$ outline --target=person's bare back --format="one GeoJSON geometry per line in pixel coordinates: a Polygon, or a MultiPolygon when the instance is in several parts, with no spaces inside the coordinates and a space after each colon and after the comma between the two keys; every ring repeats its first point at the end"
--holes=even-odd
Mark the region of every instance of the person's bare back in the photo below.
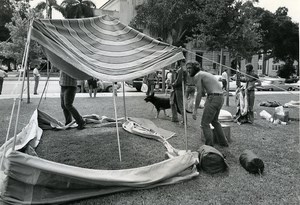
{"type": "Polygon", "coordinates": [[[204,71],[200,71],[194,76],[194,80],[196,84],[196,86],[198,90],[203,89],[201,90],[205,89],[205,90],[208,94],[211,93],[223,93],[221,85],[219,84],[217,79],[210,73],[204,71]]]}

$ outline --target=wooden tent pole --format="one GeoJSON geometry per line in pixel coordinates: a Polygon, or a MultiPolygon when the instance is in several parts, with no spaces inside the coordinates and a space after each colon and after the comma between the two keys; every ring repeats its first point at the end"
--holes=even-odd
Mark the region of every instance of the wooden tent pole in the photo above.
{"type": "Polygon", "coordinates": [[[184,74],[185,76],[184,72],[186,71],[183,71],[182,80],[182,85],[183,101],[183,112],[184,116],[183,114],[184,120],[184,131],[186,142],[186,151],[188,150],[188,146],[187,131],[187,122],[186,109],[185,105],[186,101],[185,96],[185,79],[184,74]]]}
{"type": "Polygon", "coordinates": [[[124,117],[126,121],[127,119],[126,105],[125,96],[125,85],[124,80],[122,85],[123,87],[123,99],[124,113],[124,117]]]}
{"type": "MultiPolygon", "coordinates": [[[[25,72],[24,72],[23,76],[21,92],[21,98],[19,98],[17,114],[16,119],[15,125],[13,145],[12,150],[15,150],[16,140],[16,135],[18,122],[19,118],[21,103],[21,101],[23,94],[25,80],[25,76],[26,76],[25,72]]],[[[26,68],[25,71],[27,68],[28,58],[29,49],[30,43],[30,41],[32,29],[33,20],[35,19],[33,19],[30,21],[28,34],[27,36],[27,40],[25,48],[26,53],[25,54],[25,61],[23,67],[25,64],[26,68]]]]}
{"type": "Polygon", "coordinates": [[[30,101],[30,86],[29,77],[30,79],[29,72],[30,68],[28,65],[26,69],[27,81],[27,102],[29,105],[30,101]]]}
{"type": "MultiPolygon", "coordinates": [[[[116,98],[117,92],[116,94],[116,89],[114,88],[113,91],[113,99],[114,103],[115,119],[117,132],[117,136],[118,146],[119,153],[120,163],[122,160],[121,156],[120,141],[119,133],[118,124],[117,110],[116,103],[116,98]]],[[[113,88],[114,86],[114,85],[113,83],[113,88]]]]}

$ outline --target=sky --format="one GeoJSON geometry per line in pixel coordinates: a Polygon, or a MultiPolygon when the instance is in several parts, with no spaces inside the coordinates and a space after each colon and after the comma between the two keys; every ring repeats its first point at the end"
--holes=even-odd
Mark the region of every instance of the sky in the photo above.
{"type": "Polygon", "coordinates": [[[294,22],[300,22],[300,0],[259,0],[259,3],[255,5],[263,8],[272,12],[273,13],[280,7],[284,7],[288,8],[288,16],[290,16],[294,22]]]}
{"type": "MultiPolygon", "coordinates": [[[[270,11],[273,13],[280,7],[284,7],[288,8],[288,16],[290,16],[294,22],[300,22],[300,0],[259,0],[259,1],[258,5],[256,2],[255,6],[258,6],[270,11]]],[[[109,0],[92,0],[96,5],[97,9],[109,0]]],[[[58,19],[62,18],[62,15],[58,12],[54,10],[53,11],[53,18],[58,19]]],[[[31,0],[30,3],[33,6],[37,5],[40,2],[46,0],[31,0]]],[[[63,1],[61,0],[57,0],[57,3],[59,4],[63,1]]]]}

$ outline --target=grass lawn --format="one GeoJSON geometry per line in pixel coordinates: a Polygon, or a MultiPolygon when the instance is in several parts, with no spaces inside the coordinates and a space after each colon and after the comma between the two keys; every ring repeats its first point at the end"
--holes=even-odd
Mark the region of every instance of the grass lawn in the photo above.
{"type": "MultiPolygon", "coordinates": [[[[275,92],[271,95],[257,95],[255,103],[256,118],[254,124],[245,124],[241,125],[231,122],[223,123],[231,126],[231,142],[229,148],[215,147],[225,155],[230,168],[228,172],[211,175],[201,171],[199,176],[191,180],[182,183],[144,190],[119,193],[68,203],[77,205],[104,204],[142,204],[146,205],[159,204],[189,205],[198,204],[300,204],[300,174],[299,121],[291,121],[286,125],[277,125],[260,118],[259,114],[263,109],[273,114],[274,108],[258,106],[261,101],[276,101],[283,104],[292,100],[299,100],[299,95],[284,94],[280,95],[275,92]],[[250,149],[260,157],[265,163],[265,170],[262,176],[252,175],[242,168],[239,162],[239,156],[246,149],[250,149]]],[[[120,129],[120,140],[122,155],[122,162],[119,162],[116,134],[115,128],[90,128],[79,131],[74,129],[66,131],[45,131],[37,151],[40,157],[54,161],[87,168],[100,169],[121,169],[144,166],[164,160],[165,148],[159,142],[135,136],[120,129]]],[[[144,103],[143,97],[126,97],[127,116],[151,119],[159,127],[175,132],[178,135],[168,140],[172,146],[178,149],[185,149],[184,126],[172,122],[161,114],[159,119],[155,119],[155,111],[152,105],[144,103]]],[[[114,117],[113,104],[112,98],[103,97],[91,98],[76,98],[75,105],[82,114],[96,114],[103,116],[114,117]]],[[[188,113],[188,148],[194,152],[204,143],[200,139],[200,120],[202,113],[200,109],[198,118],[195,122],[188,113]]],[[[4,143],[13,100],[0,100],[0,112],[1,116],[0,131],[0,145],[4,143]]],[[[39,109],[64,122],[59,98],[48,98],[42,104],[39,109]]],[[[39,99],[32,99],[29,105],[24,99],[19,118],[18,132],[26,125],[38,103],[39,99]]],[[[223,105],[223,109],[235,114],[234,97],[230,97],[230,107],[223,105]]],[[[299,108],[285,108],[290,112],[290,117],[299,119],[299,108]]],[[[124,112],[122,98],[118,97],[118,117],[122,117],[124,112]]]]}

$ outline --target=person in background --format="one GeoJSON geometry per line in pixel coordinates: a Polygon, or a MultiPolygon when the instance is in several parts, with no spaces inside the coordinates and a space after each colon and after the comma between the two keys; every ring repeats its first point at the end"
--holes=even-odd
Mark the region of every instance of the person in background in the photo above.
{"type": "MultiPolygon", "coordinates": [[[[194,80],[189,74],[188,76],[187,69],[184,73],[186,81],[185,83],[186,85],[185,92],[186,106],[186,110],[191,113],[192,113],[193,108],[194,104],[195,96],[196,89],[194,80]]],[[[196,61],[188,61],[189,64],[196,64],[194,65],[199,66],[199,70],[200,68],[200,64],[196,61]]]]}
{"type": "Polygon", "coordinates": [[[178,122],[179,120],[178,121],[177,111],[182,115],[182,119],[183,119],[182,123],[184,123],[184,116],[183,107],[183,96],[182,87],[184,68],[185,64],[185,60],[184,59],[177,62],[177,69],[172,75],[173,80],[172,81],[172,86],[173,90],[171,92],[170,101],[171,99],[172,121],[173,122],[178,122]]]}
{"type": "Polygon", "coordinates": [[[40,74],[38,69],[38,65],[36,65],[33,71],[33,75],[35,83],[34,88],[34,95],[37,95],[38,94],[37,91],[39,83],[40,78],[40,74]]]}
{"type": "Polygon", "coordinates": [[[4,79],[6,77],[8,77],[8,75],[2,68],[1,66],[0,68],[0,96],[2,93],[2,91],[4,79]]]}
{"type": "Polygon", "coordinates": [[[167,94],[171,88],[172,75],[172,71],[170,69],[170,71],[166,73],[166,78],[165,82],[166,86],[165,91],[165,95],[167,95],[167,94]]]}
{"type": "Polygon", "coordinates": [[[218,141],[221,146],[228,146],[228,143],[224,133],[221,125],[218,119],[219,118],[219,114],[224,102],[223,93],[221,86],[216,78],[210,73],[201,70],[199,65],[192,63],[187,63],[186,67],[189,75],[193,77],[197,91],[195,103],[192,116],[195,121],[197,118],[197,111],[203,94],[203,90],[206,90],[207,96],[204,106],[203,115],[202,114],[201,125],[205,140],[205,144],[210,146],[214,146],[213,133],[210,127],[210,123],[214,128],[218,141]]]}
{"type": "Polygon", "coordinates": [[[97,91],[97,86],[98,88],[97,83],[97,79],[92,77],[91,79],[87,80],[89,89],[89,93],[90,97],[92,97],[92,93],[94,94],[94,98],[96,97],[97,91]]]}
{"type": "Polygon", "coordinates": [[[144,79],[144,81],[147,85],[148,87],[148,91],[147,89],[146,95],[149,96],[153,94],[154,92],[155,87],[155,83],[157,80],[157,76],[156,72],[155,72],[148,74],[144,79]]]}
{"type": "Polygon", "coordinates": [[[222,84],[222,89],[225,91],[227,91],[227,81],[228,77],[227,73],[227,69],[224,69],[221,76],[222,84]]]}
{"type": "Polygon", "coordinates": [[[252,124],[254,120],[254,110],[253,110],[255,98],[255,87],[260,84],[259,77],[253,70],[253,65],[251,64],[246,64],[245,66],[246,70],[246,74],[244,77],[240,77],[240,81],[246,83],[247,96],[248,106],[248,115],[247,113],[248,118],[248,122],[252,124]]]}
{"type": "Polygon", "coordinates": [[[65,118],[65,125],[67,125],[72,122],[72,117],[73,117],[78,125],[77,129],[81,130],[85,128],[86,122],[82,117],[77,110],[73,105],[74,100],[75,98],[77,86],[77,80],[68,75],[64,72],[60,70],[60,78],[59,83],[61,87],[60,97],[61,99],[61,107],[62,107],[65,118]]]}

